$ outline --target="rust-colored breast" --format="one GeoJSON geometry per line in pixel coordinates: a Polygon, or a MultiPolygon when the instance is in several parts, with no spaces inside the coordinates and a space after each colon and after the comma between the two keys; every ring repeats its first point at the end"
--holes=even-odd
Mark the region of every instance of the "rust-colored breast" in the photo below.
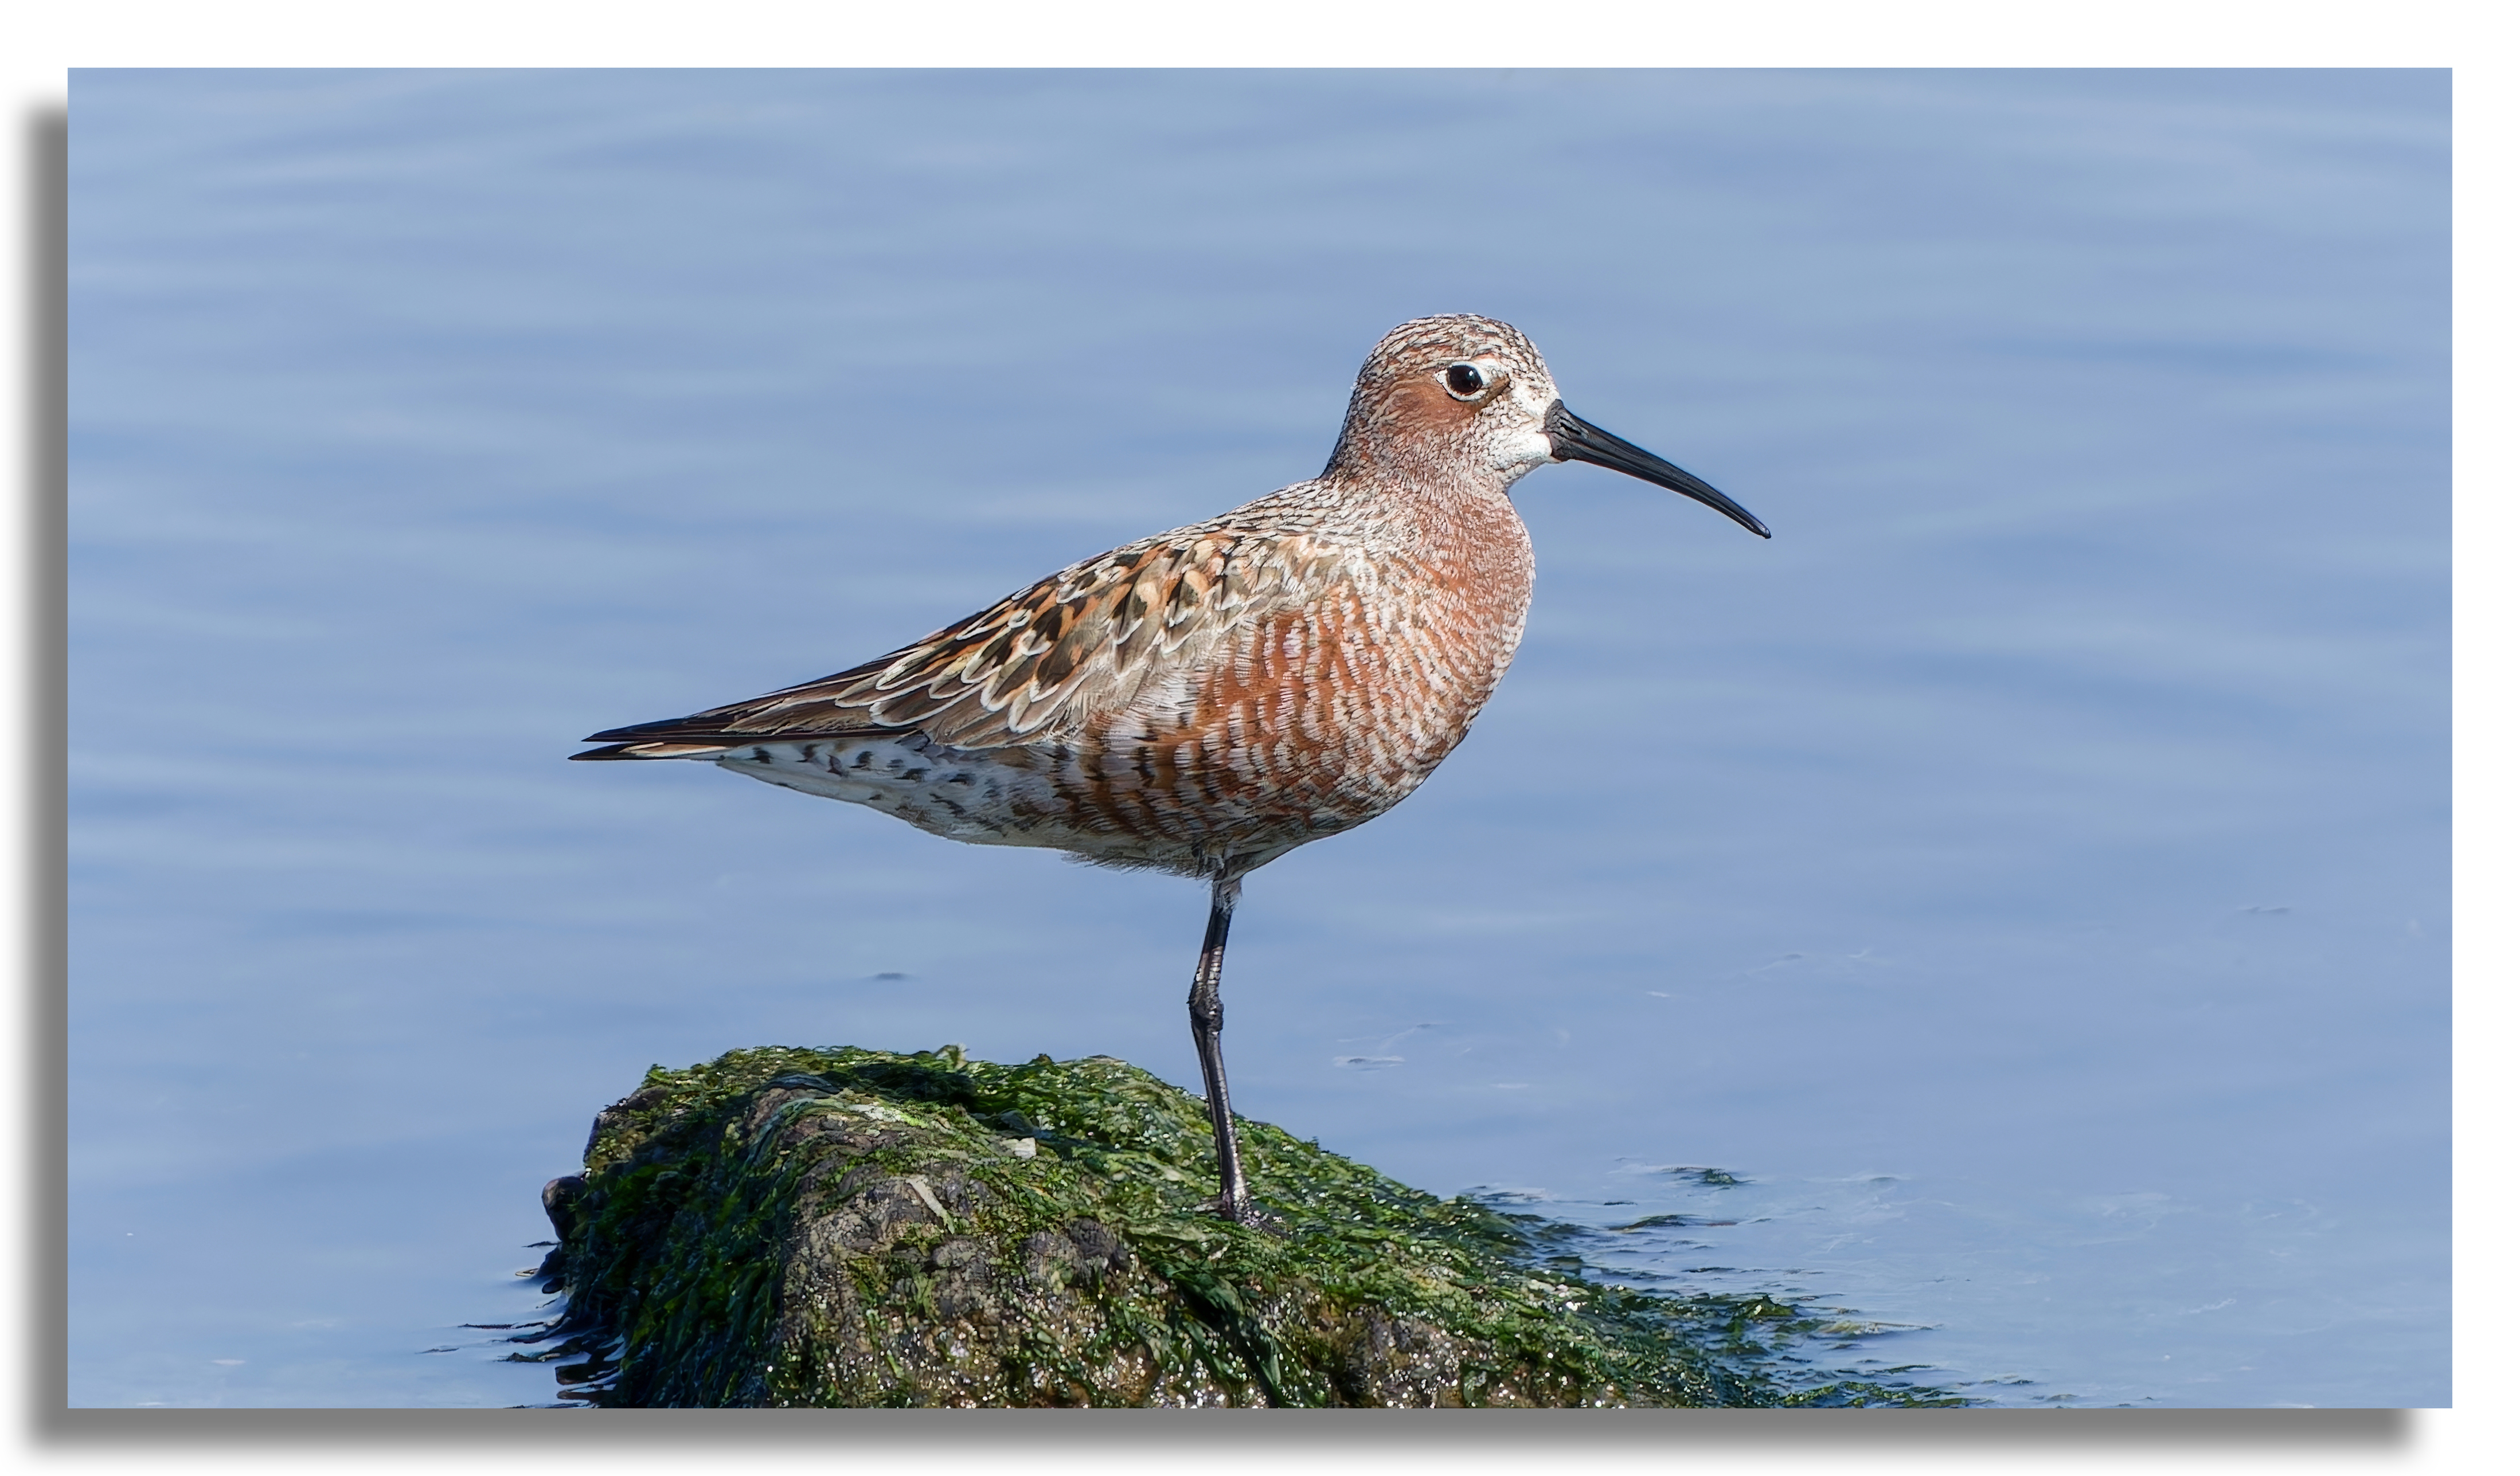
{"type": "MultiPolygon", "coordinates": [[[[1151,673],[1134,701],[1089,721],[1063,765],[1072,823],[1099,832],[1169,839],[1214,859],[1266,856],[1372,819],[1408,795],[1458,743],[1509,662],[1530,595],[1530,555],[1520,521],[1508,507],[1473,538],[1457,526],[1441,542],[1389,527],[1346,547],[1344,558],[1296,560],[1312,571],[1311,585],[1220,629],[1212,643],[1173,669],[1151,673]]],[[[1266,558],[1266,551],[1243,543],[1237,558],[1266,558]]]]}

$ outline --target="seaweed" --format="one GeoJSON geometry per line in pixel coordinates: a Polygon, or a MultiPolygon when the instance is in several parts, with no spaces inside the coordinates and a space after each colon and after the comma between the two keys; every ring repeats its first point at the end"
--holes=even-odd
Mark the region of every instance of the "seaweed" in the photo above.
{"type": "Polygon", "coordinates": [[[1852,1378],[1816,1382],[1788,1350],[1841,1323],[1771,1297],[1680,1296],[1604,1284],[1553,1250],[1553,1226],[1479,1202],[1423,1193],[1262,1122],[1241,1123],[1245,1160],[1266,1226],[1234,1225],[1211,1213],[1214,1151],[1201,1100],[1113,1057],[997,1065],[949,1047],[910,1054],[855,1048],[741,1050],[685,1070],[652,1069],[640,1088],[597,1117],[583,1172],[545,1191],[560,1240],[543,1269],[568,1299],[550,1350],[518,1356],[555,1364],[567,1397],[602,1407],[1258,1405],[1490,1407],[1935,1405],[1965,1403],[1939,1390],[1852,1378]]]}

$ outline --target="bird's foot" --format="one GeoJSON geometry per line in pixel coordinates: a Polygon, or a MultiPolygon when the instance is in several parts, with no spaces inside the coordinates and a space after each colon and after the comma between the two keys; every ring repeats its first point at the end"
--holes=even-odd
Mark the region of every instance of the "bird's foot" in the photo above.
{"type": "Polygon", "coordinates": [[[1290,1233],[1287,1224],[1249,1199],[1232,1205],[1220,1194],[1202,1201],[1198,1207],[1200,1212],[1282,1238],[1290,1233]]]}

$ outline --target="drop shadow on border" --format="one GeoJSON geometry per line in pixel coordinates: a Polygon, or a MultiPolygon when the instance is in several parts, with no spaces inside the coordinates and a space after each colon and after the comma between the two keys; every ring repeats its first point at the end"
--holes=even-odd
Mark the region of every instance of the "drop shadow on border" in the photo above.
{"type": "Polygon", "coordinates": [[[15,569],[21,637],[20,767],[14,776],[25,822],[18,842],[26,884],[23,937],[19,946],[19,1111],[25,1177],[21,1181],[22,1231],[27,1259],[17,1269],[27,1315],[20,1331],[26,1408],[37,1412],[36,1434],[43,1432],[42,1411],[63,1409],[68,1398],[68,1324],[66,1186],[68,1171],[67,810],[62,725],[67,711],[67,335],[68,118],[65,109],[38,105],[21,113],[16,141],[24,177],[20,202],[23,276],[18,288],[24,336],[17,346],[24,385],[17,532],[22,543],[15,569]]]}
{"type": "Polygon", "coordinates": [[[568,1411],[525,1410],[68,1410],[39,1419],[38,1445],[57,1450],[362,1449],[386,1441],[451,1451],[487,1448],[593,1452],[665,1448],[719,1449],[738,1437],[749,1448],[778,1445],[829,1453],[842,1439],[856,1452],[888,1444],[933,1455],[941,1445],[972,1451],[1092,1450],[1211,1452],[1219,1421],[1238,1440],[1291,1453],[1328,1449],[1486,1452],[1507,1449],[1766,1450],[2122,1451],[2351,1449],[2377,1453],[2412,1449],[2416,1418],[2408,1410],[1521,1410],[1484,1416],[1448,1411],[1090,1410],[807,1410],[568,1411]]]}

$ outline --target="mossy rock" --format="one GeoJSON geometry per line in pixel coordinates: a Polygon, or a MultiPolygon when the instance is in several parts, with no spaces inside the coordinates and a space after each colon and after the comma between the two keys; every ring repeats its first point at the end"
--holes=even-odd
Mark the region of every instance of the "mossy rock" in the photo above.
{"type": "Polygon", "coordinates": [[[1542,1266],[1527,1227],[1477,1202],[1432,1197],[1260,1122],[1240,1124],[1246,1166],[1272,1228],[1234,1226],[1206,1211],[1216,1161],[1200,1100],[1108,1056],[1010,1066],[968,1059],[952,1047],[931,1052],[770,1048],[739,1051],[684,1071],[652,1069],[644,1086],[597,1117],[583,1174],[545,1191],[562,1240],[543,1268],[569,1298],[552,1360],[572,1397],[613,1407],[1682,1406],[1943,1402],[1843,1384],[1792,1393],[1756,1365],[1797,1309],[1763,1299],[1671,1298],[1604,1286],[1542,1266]]]}

